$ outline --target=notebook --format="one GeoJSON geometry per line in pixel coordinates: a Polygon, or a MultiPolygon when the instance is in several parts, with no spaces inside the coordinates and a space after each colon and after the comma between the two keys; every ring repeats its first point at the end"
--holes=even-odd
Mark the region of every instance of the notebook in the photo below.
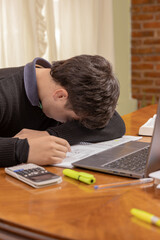
{"type": "Polygon", "coordinates": [[[93,170],[102,172],[112,174],[129,177],[134,178],[139,178],[148,177],[149,173],[156,171],[160,169],[160,99],[158,103],[156,122],[155,122],[152,140],[151,143],[139,142],[133,141],[126,143],[120,145],[96,154],[73,163],[74,166],[77,167],[93,170]]]}

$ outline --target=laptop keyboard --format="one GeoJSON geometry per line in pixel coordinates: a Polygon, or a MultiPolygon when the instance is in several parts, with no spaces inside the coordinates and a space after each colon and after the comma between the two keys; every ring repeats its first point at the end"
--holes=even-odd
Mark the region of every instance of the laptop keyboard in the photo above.
{"type": "Polygon", "coordinates": [[[142,149],[139,151],[124,157],[111,163],[107,164],[105,164],[105,167],[112,169],[119,169],[131,171],[138,172],[143,172],[145,170],[147,158],[148,158],[149,150],[150,146],[149,146],[146,148],[142,149]]]}

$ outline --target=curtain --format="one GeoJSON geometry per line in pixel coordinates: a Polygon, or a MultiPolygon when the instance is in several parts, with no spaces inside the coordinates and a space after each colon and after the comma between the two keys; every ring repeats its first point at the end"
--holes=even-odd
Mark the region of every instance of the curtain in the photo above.
{"type": "Polygon", "coordinates": [[[112,2],[112,0],[59,0],[59,14],[58,12],[59,18],[58,26],[60,34],[59,40],[60,39],[59,49],[57,49],[59,59],[64,59],[75,55],[84,54],[98,54],[104,56],[114,64],[114,53],[113,30],[112,2]]]}
{"type": "Polygon", "coordinates": [[[0,58],[0,67],[18,66],[23,65],[32,60],[36,57],[44,57],[49,60],[57,59],[56,52],[56,45],[54,31],[54,14],[53,1],[47,0],[0,0],[0,58]]]}
{"type": "Polygon", "coordinates": [[[60,59],[64,59],[81,54],[98,54],[103,56],[109,60],[114,65],[113,36],[112,3],[112,0],[0,0],[0,67],[5,67],[23,65],[37,57],[43,57],[49,61],[60,59]]]}

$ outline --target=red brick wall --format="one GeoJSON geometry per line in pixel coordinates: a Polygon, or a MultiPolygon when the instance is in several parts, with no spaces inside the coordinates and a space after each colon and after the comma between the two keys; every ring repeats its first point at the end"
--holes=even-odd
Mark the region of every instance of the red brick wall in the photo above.
{"type": "Polygon", "coordinates": [[[131,46],[131,52],[132,86],[132,97],[138,100],[138,107],[143,107],[144,105],[148,105],[157,101],[160,95],[160,0],[131,0],[131,46]]]}

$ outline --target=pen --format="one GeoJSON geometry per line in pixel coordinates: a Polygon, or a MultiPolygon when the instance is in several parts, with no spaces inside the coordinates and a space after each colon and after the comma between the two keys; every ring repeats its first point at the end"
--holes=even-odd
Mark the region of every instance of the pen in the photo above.
{"type": "Polygon", "coordinates": [[[132,215],[143,221],[157,226],[160,227],[160,218],[154,215],[144,211],[138,209],[132,208],[134,209],[130,209],[132,210],[130,211],[132,215]]]}
{"type": "Polygon", "coordinates": [[[107,184],[100,185],[96,185],[95,184],[94,189],[99,189],[112,188],[119,187],[130,186],[142,184],[147,183],[153,182],[153,178],[141,178],[143,179],[135,180],[127,181],[115,183],[107,184]]]}
{"type": "Polygon", "coordinates": [[[83,172],[79,172],[74,170],[68,169],[64,169],[63,172],[64,175],[74,179],[78,180],[87,184],[91,184],[95,183],[96,179],[95,179],[94,175],[83,172]]]}

